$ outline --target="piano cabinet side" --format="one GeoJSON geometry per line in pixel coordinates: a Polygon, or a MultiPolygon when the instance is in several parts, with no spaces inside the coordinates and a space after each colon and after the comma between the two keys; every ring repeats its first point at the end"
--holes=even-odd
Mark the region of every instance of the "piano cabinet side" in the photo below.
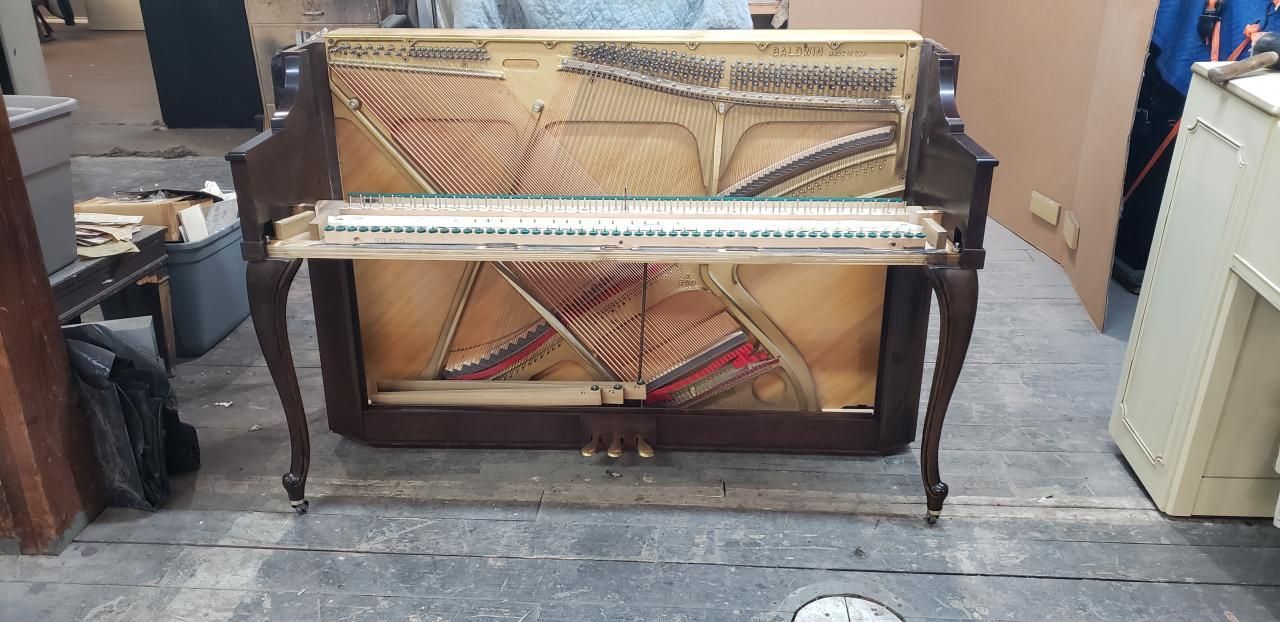
{"type": "Polygon", "coordinates": [[[961,254],[957,266],[929,266],[921,269],[931,286],[940,308],[939,343],[920,447],[920,466],[928,507],[927,521],[936,522],[949,491],[940,474],[939,453],[943,423],[967,353],[976,317],[978,294],[977,270],[984,266],[985,254],[983,244],[992,179],[998,160],[967,135],[956,102],[960,58],[935,42],[926,40],[923,47],[917,85],[917,115],[913,122],[905,197],[908,203],[941,210],[944,224],[961,254]]]}
{"type": "MultiPolygon", "coordinates": [[[[341,198],[336,152],[323,44],[315,42],[280,52],[284,73],[280,99],[268,129],[228,154],[238,199],[250,310],[260,347],[283,406],[290,437],[291,453],[290,467],[281,480],[297,513],[306,512],[305,485],[310,463],[309,429],[289,342],[287,310],[288,293],[302,260],[268,258],[267,246],[274,234],[274,222],[292,216],[299,205],[311,205],[320,200],[341,198]]],[[[328,300],[342,285],[341,274],[351,272],[350,261],[316,261],[311,264],[315,297],[328,300]]],[[[317,313],[317,326],[346,326],[347,331],[355,330],[341,307],[352,310],[353,302],[323,306],[326,318],[317,313]]],[[[351,337],[335,333],[325,340],[322,328],[321,350],[332,353],[351,337]]],[[[336,360],[334,365],[325,367],[326,373],[340,373],[358,362],[336,360]]],[[[342,401],[342,387],[351,386],[348,379],[333,378],[336,401],[342,401]]]]}

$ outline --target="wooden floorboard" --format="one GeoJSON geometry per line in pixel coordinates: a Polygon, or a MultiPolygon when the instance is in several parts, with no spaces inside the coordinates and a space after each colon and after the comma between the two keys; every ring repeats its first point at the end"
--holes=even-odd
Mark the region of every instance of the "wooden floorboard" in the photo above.
{"type": "MultiPolygon", "coordinates": [[[[909,619],[1081,620],[1085,619],[1196,620],[1223,619],[1226,612],[1241,620],[1265,620],[1280,604],[1280,588],[1188,583],[1140,583],[1112,580],[1062,580],[974,574],[946,575],[904,571],[868,572],[706,564],[558,559],[486,558],[312,550],[278,550],[248,547],[75,543],[59,558],[12,558],[0,560],[0,578],[19,613],[59,598],[30,595],[34,585],[51,584],[114,587],[130,597],[139,587],[230,592],[224,606],[241,606],[247,594],[310,596],[302,601],[303,619],[325,619],[320,609],[327,603],[370,603],[380,599],[443,599],[442,607],[474,605],[536,608],[540,620],[574,620],[587,611],[606,619],[680,619],[673,612],[693,612],[695,620],[783,620],[796,608],[823,593],[857,593],[886,604],[909,619]]],[[[482,619],[477,614],[461,613],[456,619],[482,619]]]]}
{"type": "MultiPolygon", "coordinates": [[[[991,223],[977,329],[943,438],[942,474],[953,490],[941,523],[925,525],[916,449],[886,456],[842,457],[685,452],[613,461],[554,451],[369,448],[327,432],[306,272],[295,283],[288,309],[313,440],[312,513],[297,518],[288,509],[278,478],[288,462],[287,434],[276,397],[248,322],[205,356],[179,366],[175,380],[183,419],[199,427],[205,464],[200,473],[179,477],[167,508],[152,514],[114,508],[100,517],[60,557],[0,557],[0,619],[419,620],[553,621],[570,620],[788,621],[799,607],[823,595],[858,594],[884,603],[909,620],[1280,620],[1280,532],[1266,521],[1173,519],[1156,512],[1106,432],[1125,345],[1123,327],[1096,332],[1062,269],[1004,228],[991,223]]],[[[178,173],[212,168],[188,163],[178,173]]]]}

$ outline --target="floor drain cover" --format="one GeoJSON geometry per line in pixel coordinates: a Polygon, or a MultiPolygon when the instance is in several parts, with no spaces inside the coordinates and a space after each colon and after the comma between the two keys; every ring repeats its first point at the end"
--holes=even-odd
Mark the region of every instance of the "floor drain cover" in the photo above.
{"type": "Polygon", "coordinates": [[[878,603],[855,596],[830,596],[815,600],[801,607],[794,617],[794,622],[902,622],[903,619],[886,607],[878,603]]]}

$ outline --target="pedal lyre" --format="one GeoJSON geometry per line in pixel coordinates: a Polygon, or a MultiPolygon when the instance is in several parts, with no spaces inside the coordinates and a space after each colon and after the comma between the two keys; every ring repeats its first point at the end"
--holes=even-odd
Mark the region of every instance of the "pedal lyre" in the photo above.
{"type": "Polygon", "coordinates": [[[652,458],[655,453],[654,445],[658,437],[656,417],[650,414],[630,413],[585,413],[580,416],[582,439],[589,439],[582,445],[580,453],[585,457],[592,457],[603,451],[611,458],[620,458],[629,448],[634,448],[641,458],[652,458]]]}

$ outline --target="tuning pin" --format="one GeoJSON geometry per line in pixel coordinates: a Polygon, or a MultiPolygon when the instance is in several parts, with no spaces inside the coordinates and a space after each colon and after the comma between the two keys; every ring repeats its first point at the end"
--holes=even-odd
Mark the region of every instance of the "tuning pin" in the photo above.
{"type": "Polygon", "coordinates": [[[653,447],[641,436],[637,434],[635,441],[638,455],[642,458],[652,458],[655,454],[653,447]]]}
{"type": "Polygon", "coordinates": [[[592,457],[597,453],[601,440],[598,433],[593,433],[591,439],[580,449],[582,457],[592,457]]]}
{"type": "Polygon", "coordinates": [[[611,458],[617,458],[622,456],[623,452],[622,437],[620,433],[615,433],[611,442],[607,449],[607,455],[611,458]]]}

